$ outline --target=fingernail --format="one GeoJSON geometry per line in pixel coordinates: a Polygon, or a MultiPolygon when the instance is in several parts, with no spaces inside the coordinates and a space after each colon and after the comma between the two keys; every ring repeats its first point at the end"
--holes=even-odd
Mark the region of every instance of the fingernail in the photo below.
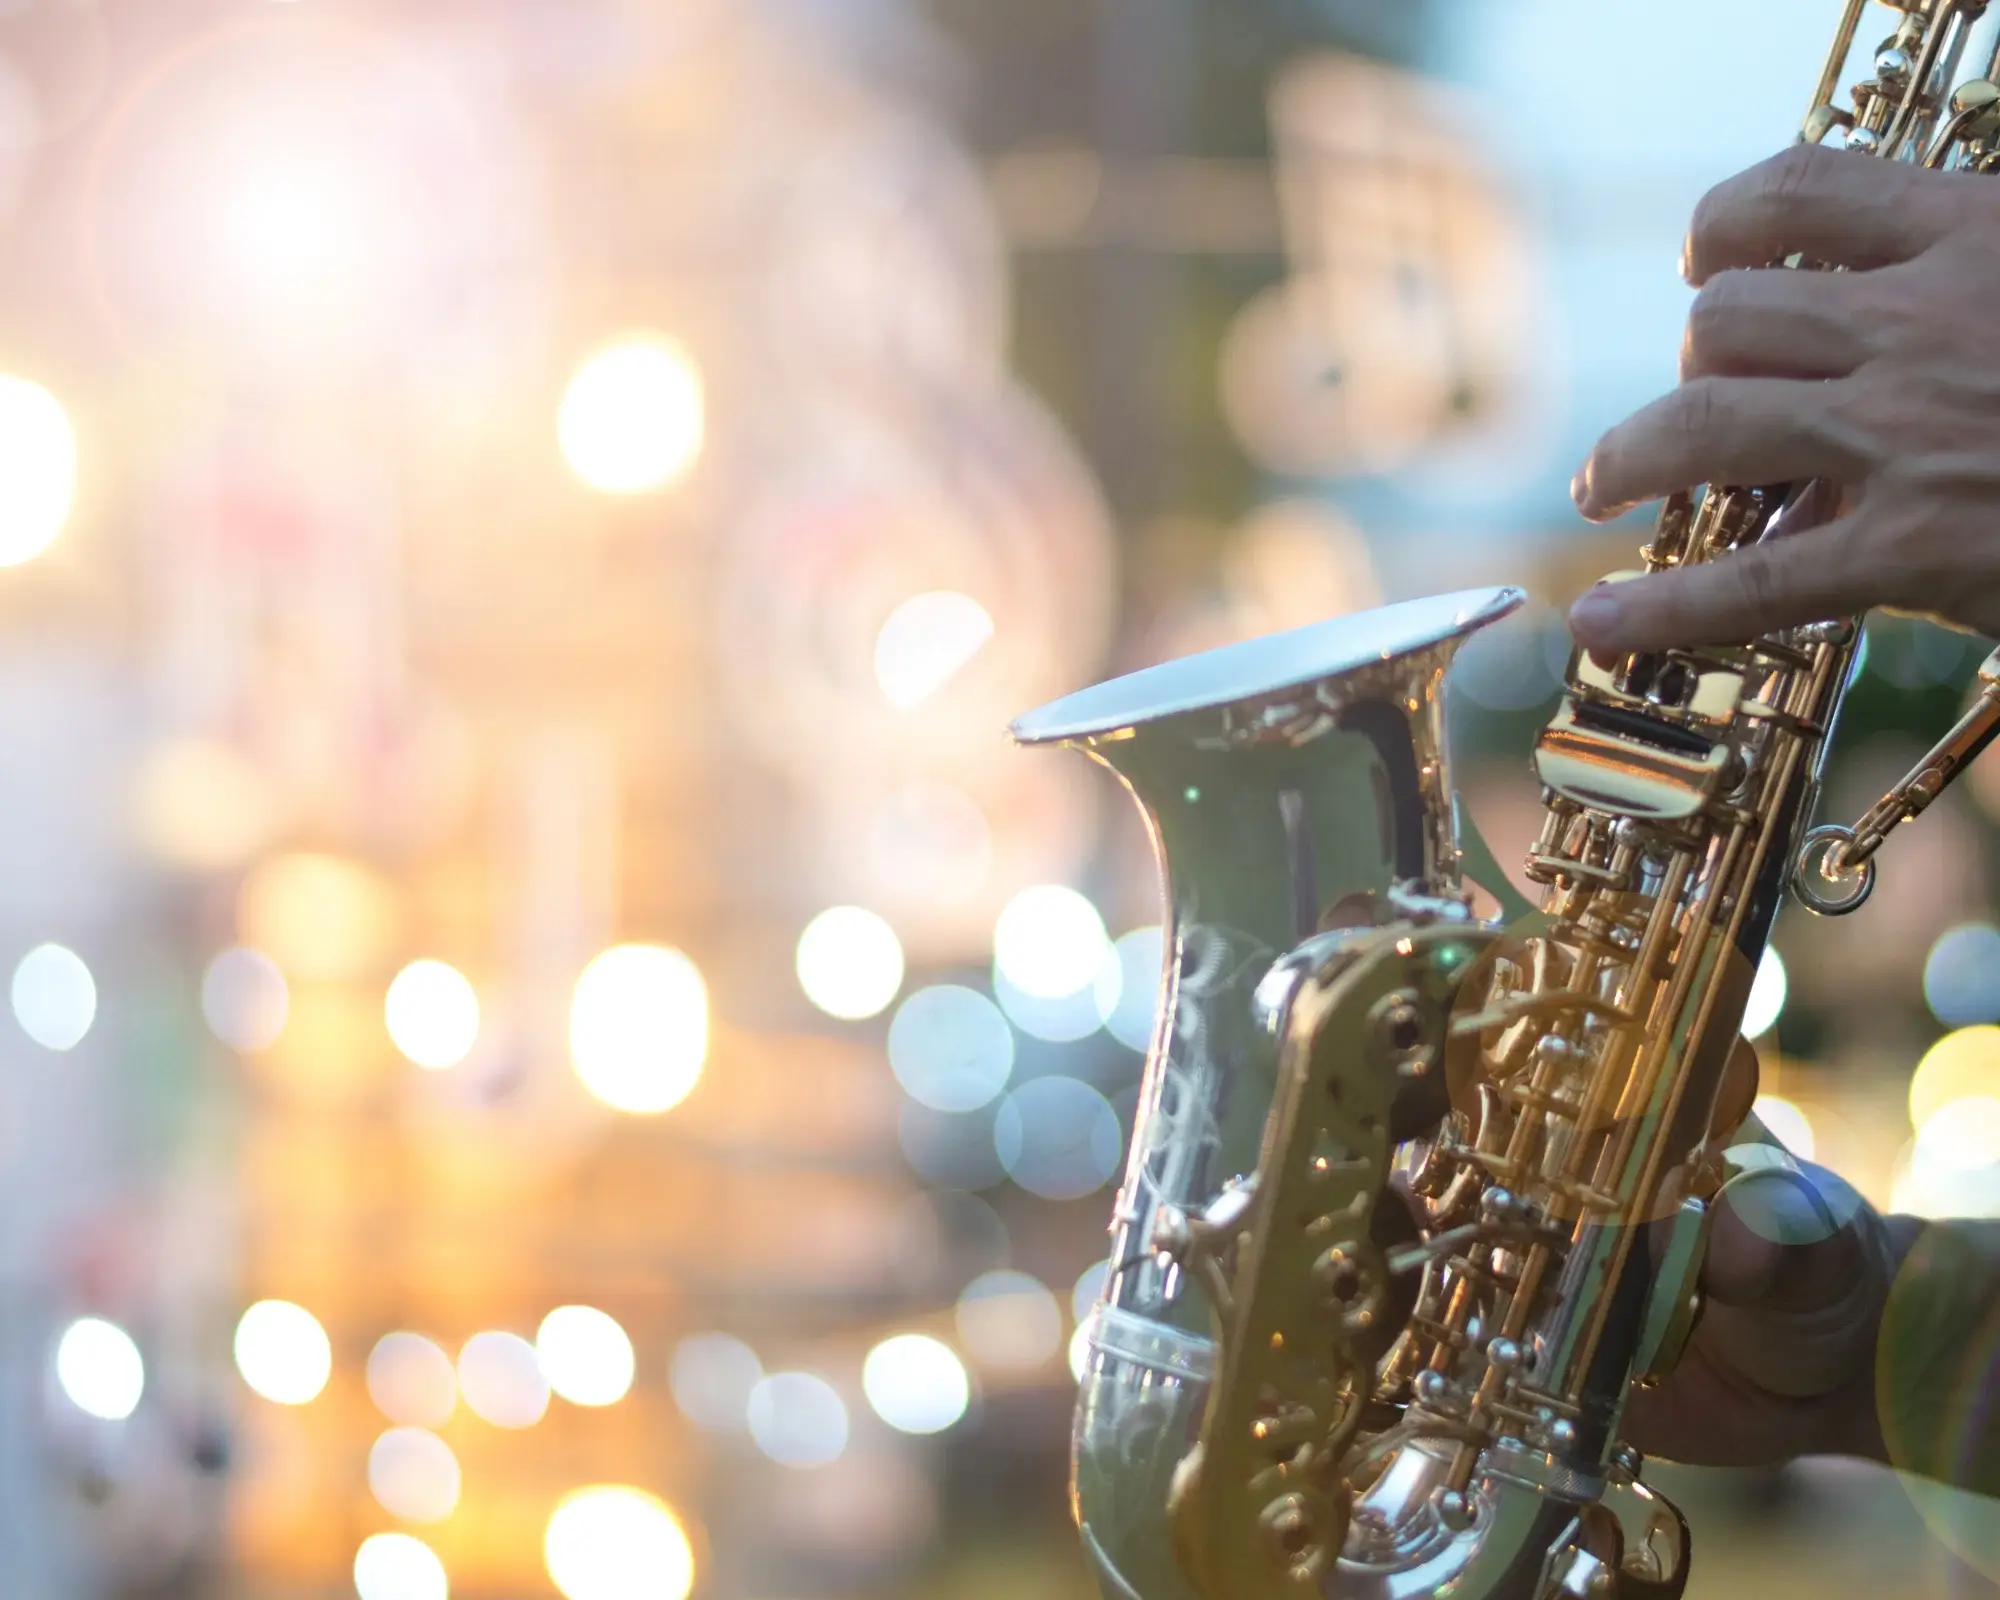
{"type": "Polygon", "coordinates": [[[1693,281],[1693,266],[1691,250],[1691,243],[1684,242],[1678,261],[1678,271],[1683,281],[1691,285],[1693,281]]]}
{"type": "Polygon", "coordinates": [[[1609,586],[1600,586],[1580,598],[1572,607],[1569,616],[1572,632],[1582,642],[1589,644],[1604,640],[1617,626],[1621,609],[1619,601],[1609,586]]]}
{"type": "Polygon", "coordinates": [[[1588,467],[1579,471],[1573,478],[1570,488],[1572,499],[1579,512],[1587,510],[1589,489],[1588,480],[1588,467]]]}

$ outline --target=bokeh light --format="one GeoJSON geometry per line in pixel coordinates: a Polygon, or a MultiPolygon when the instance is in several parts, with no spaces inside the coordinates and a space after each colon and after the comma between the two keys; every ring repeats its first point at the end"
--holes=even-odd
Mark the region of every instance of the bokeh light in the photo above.
{"type": "Polygon", "coordinates": [[[471,982],[453,967],[441,961],[424,958],[401,969],[386,993],[384,1013],[386,1027],[397,1049],[412,1063],[427,1070],[445,1070],[463,1061],[476,1043],[480,1022],[479,1000],[471,982]]]}
{"type": "Polygon", "coordinates": [[[723,1333],[705,1333],[684,1338],[676,1347],[671,1361],[670,1381],[675,1400],[684,1415],[705,1431],[720,1433],[741,1432],[747,1425],[749,1397],[765,1374],[757,1353],[741,1340],[723,1333]]]}
{"type": "Polygon", "coordinates": [[[767,1457],[782,1465],[804,1469],[823,1467],[839,1459],[847,1447],[849,1432],[848,1411],[838,1392],[822,1378],[806,1372],[778,1372],[765,1377],[751,1390],[746,1407],[747,1424],[753,1441],[767,1457]]]}
{"type": "Polygon", "coordinates": [[[1161,928],[1154,925],[1129,932],[1117,939],[1092,988],[1102,1026],[1119,1042],[1142,1054],[1149,1048],[1157,1017],[1162,985],[1165,937],[1161,928]]]}
{"type": "Polygon", "coordinates": [[[887,700],[900,711],[912,711],[939,693],[994,638],[994,623],[988,611],[971,597],[950,590],[917,595],[898,606],[884,624],[878,636],[874,658],[876,678],[887,700]]]}
{"type": "Polygon", "coordinates": [[[1062,1347],[1063,1327],[1061,1310],[1053,1293],[1037,1277],[1015,1270],[997,1270],[977,1277],[961,1294],[954,1312],[961,1343],[977,1364],[996,1370],[1022,1372],[1037,1370],[1054,1358],[1062,1347]]]}
{"type": "Polygon", "coordinates": [[[834,907],[817,915],[801,934],[796,951],[796,971],[802,989],[815,1006],[836,1019],[856,1021],[876,1016],[891,1004],[902,985],[905,968],[904,950],[893,928],[881,916],[859,907],[834,907]]]}
{"type": "Polygon", "coordinates": [[[514,1334],[489,1330],[473,1335],[462,1348],[457,1365],[458,1388],[468,1409],[487,1423],[506,1429],[530,1428],[541,1420],[549,1407],[550,1390],[533,1345],[514,1334]]]}
{"type": "Polygon", "coordinates": [[[412,1522],[439,1522],[449,1517],[458,1505],[462,1484],[460,1466],[449,1446],[439,1436],[418,1427],[395,1427],[381,1434],[370,1449],[367,1466],[368,1485],[377,1502],[394,1516],[412,1522]]]}
{"type": "MultiPolygon", "coordinates": [[[[995,998],[1009,1022],[1025,1036],[1051,1043],[1074,1043],[1096,1034],[1105,1025],[1100,994],[1114,983],[1122,987],[1122,978],[1104,977],[1071,992],[1053,998],[1024,991],[996,964],[992,977],[995,998]]],[[[1099,969],[1100,975],[1115,972],[1117,964],[1107,944],[1105,958],[1099,969]]]]}
{"type": "Polygon", "coordinates": [[[449,1582],[443,1563],[432,1549],[417,1537],[400,1533],[378,1533],[365,1539],[357,1552],[353,1569],[354,1586],[359,1600],[448,1600],[449,1582]]]}
{"type": "Polygon", "coordinates": [[[995,966],[1007,981],[1028,995],[1048,999],[1062,998],[1094,986],[1110,944],[1099,912],[1083,895],[1066,886],[1044,885],[1024,890],[1010,900],[997,921],[994,937],[995,966]]]}
{"type": "Polygon", "coordinates": [[[1983,922],[1960,925],[1945,932],[1934,944],[1924,965],[1923,983],[1925,1000],[1940,1023],[1951,1028],[2000,1022],[2000,929],[1983,922]]]}
{"type": "Polygon", "coordinates": [[[1474,634],[1460,650],[1450,682],[1452,691],[1491,712],[1519,712],[1543,706],[1560,691],[1573,644],[1561,618],[1548,606],[1530,604],[1516,614],[1474,634]]]}
{"type": "Polygon", "coordinates": [[[1072,1314],[1076,1322],[1082,1323],[1103,1295],[1110,1273],[1111,1262],[1107,1259],[1092,1264],[1079,1275],[1072,1289],[1071,1300],[1072,1314]]]}
{"type": "Polygon", "coordinates": [[[1793,1154],[1803,1160],[1813,1160],[1816,1148],[1814,1131],[1806,1113],[1790,1100],[1774,1095],[1760,1095],[1754,1103],[1754,1112],[1767,1130],[1793,1154]]]}
{"type": "Polygon", "coordinates": [[[107,1320],[91,1317],[72,1322],[61,1336],[56,1353],[56,1375],[65,1394],[79,1409],[103,1421],[123,1421],[136,1410],[145,1387],[145,1366],[140,1351],[128,1332],[107,1320]]]}
{"type": "Polygon", "coordinates": [[[1899,1158],[1890,1197],[1893,1210],[1930,1218],[1992,1218],[2000,1215],[2000,1098],[1978,1093],[1948,1101],[1931,1111],[1899,1158]]]}
{"type": "Polygon", "coordinates": [[[544,1559],[550,1579],[566,1600],[684,1600],[694,1586],[695,1564],[691,1542],[674,1512],[656,1496],[626,1485],[599,1485],[565,1494],[551,1515],[544,1536],[544,1559]]]}
{"type": "Polygon", "coordinates": [[[247,876],[238,898],[238,930],[243,943],[266,952],[283,970],[297,978],[318,981],[363,978],[375,969],[395,927],[396,909],[392,890],[376,873],[346,858],[314,853],[296,853],[270,857],[247,876]]]}
{"type": "Polygon", "coordinates": [[[40,944],[24,956],[13,973],[10,995],[13,1013],[22,1030],[39,1045],[58,1052],[70,1051],[87,1035],[96,1016],[97,988],[87,964],[74,952],[59,944],[40,944]]]}
{"type": "Polygon", "coordinates": [[[1918,1129],[1913,1149],[1913,1164],[1929,1176],[1954,1176],[1977,1172],[2000,1163],[2000,1098],[1980,1095],[1955,1099],[1937,1108],[1918,1129]]]}
{"type": "Polygon", "coordinates": [[[44,387],[16,376],[0,375],[0,567],[18,566],[45,551],[59,535],[74,505],[78,451],[72,425],[60,402],[44,387]]]}
{"type": "Polygon", "coordinates": [[[632,1342],[621,1325],[610,1315],[593,1307],[573,1305],[556,1308],[542,1320],[534,1346],[544,1375],[553,1392],[573,1404],[589,1407],[609,1406],[624,1398],[632,1386],[637,1363],[632,1342]]]}
{"type": "Polygon", "coordinates": [[[1067,1361],[1073,1381],[1081,1384],[1088,1371],[1092,1347],[1092,1323],[1086,1319],[1079,1321],[1070,1339],[1067,1351],[1067,1361]]]}
{"type": "Polygon", "coordinates": [[[323,1391],[332,1373],[332,1351],[329,1337],[317,1318],[304,1308],[290,1302],[267,1300],[248,1307],[239,1321],[234,1338],[234,1355],[239,1372],[252,1391],[275,1403],[295,1406],[309,1403],[323,1391]]]}
{"type": "Polygon", "coordinates": [[[591,356],[570,380],[559,410],[558,435],[563,455],[576,475],[590,487],[608,494],[630,495],[661,489],[685,473],[700,454],[706,425],[702,378],[691,356],[677,344],[650,333],[626,338],[591,356]]]}
{"type": "Polygon", "coordinates": [[[449,1420],[457,1403],[457,1377],[449,1354],[433,1340],[411,1331],[395,1331],[381,1338],[370,1353],[366,1369],[367,1390],[379,1411],[393,1422],[427,1428],[439,1427],[449,1420]]]}
{"type": "Polygon", "coordinates": [[[1035,1079],[1011,1091],[999,1107],[994,1126],[995,1150],[1003,1170],[1023,1189],[1049,1200],[1075,1200],[1099,1191],[1118,1170],[1124,1137],[1116,1111],[1098,1090],[1075,1079],[1057,1076],[1035,1079]]]}
{"type": "Polygon", "coordinates": [[[1953,1101],[1979,1097],[2000,1098],[2000,1026],[1983,1025],[1957,1029],[1936,1041],[1919,1061],[1909,1087],[1909,1115],[1912,1128],[1921,1129],[1939,1109],[1953,1101]]]}
{"type": "Polygon", "coordinates": [[[1755,975],[1745,1009],[1741,1032],[1746,1038],[1755,1039],[1770,1031],[1778,1022],[1788,999],[1789,981],[1784,963],[1776,948],[1767,946],[1755,975]]]}
{"type": "Polygon", "coordinates": [[[706,983],[692,961],[677,949],[648,945],[625,945],[604,952],[591,962],[575,984],[570,1013],[569,1038],[573,1067],[586,1088],[606,1105],[633,1114],[659,1114],[678,1106],[694,1089],[705,1065],[710,1031],[706,983]]]}
{"type": "Polygon", "coordinates": [[[872,880],[885,895],[930,906],[959,904],[975,896],[987,880],[993,857],[993,830],[978,802],[958,787],[922,781],[898,788],[877,807],[866,826],[865,854],[872,880]]]}
{"type": "Polygon", "coordinates": [[[885,1423],[903,1433],[927,1436],[945,1431],[964,1417],[970,1402],[970,1381],[962,1362],[951,1348],[935,1338],[915,1333],[894,1336],[877,1344],[863,1361],[863,1389],[871,1407],[885,1423]]]}
{"type": "Polygon", "coordinates": [[[289,989],[278,965],[260,952],[246,947],[235,947],[219,953],[205,970],[201,993],[202,1014],[216,1037],[237,1051],[249,1054],[269,1048],[282,1034],[289,1014],[289,989]]]}
{"type": "Polygon", "coordinates": [[[1015,1063],[1015,1039],[1008,1022],[991,1000],[963,986],[943,985],[916,991],[900,1005],[890,1026],[887,1048],[892,1071],[907,1094],[921,1105],[940,1112],[968,1112],[991,1104],[1005,1088],[1015,1063]]]}
{"type": "Polygon", "coordinates": [[[898,1117],[898,1143],[912,1170],[926,1183],[939,1188],[974,1191],[993,1187],[1007,1178],[994,1144],[995,1109],[985,1108],[965,1113],[938,1112],[912,1101],[901,1107],[898,1117]]]}
{"type": "Polygon", "coordinates": [[[215,229],[224,276],[246,295],[267,307],[299,309],[357,283],[374,264],[367,247],[378,235],[383,220],[360,171],[336,154],[295,147],[256,151],[241,161],[217,188],[215,229]]]}
{"type": "Polygon", "coordinates": [[[280,822],[280,803],[271,780],[248,755],[233,746],[216,739],[176,738],[163,741],[146,754],[134,778],[133,820],[138,837],[149,850],[169,865],[194,871],[218,871],[240,865],[268,843],[280,822]]]}

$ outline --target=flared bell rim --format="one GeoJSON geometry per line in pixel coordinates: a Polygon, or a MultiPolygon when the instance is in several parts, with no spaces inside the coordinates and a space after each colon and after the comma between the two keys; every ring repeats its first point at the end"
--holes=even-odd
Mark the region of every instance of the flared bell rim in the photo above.
{"type": "Polygon", "coordinates": [[[1017,744],[1036,745],[1100,737],[1182,715],[1244,701],[1259,700],[1364,667],[1437,648],[1510,615],[1525,603],[1525,593],[1509,585],[1459,591],[1395,604],[1187,656],[1108,681],[1051,702],[1018,718],[1009,729],[1017,744]]]}

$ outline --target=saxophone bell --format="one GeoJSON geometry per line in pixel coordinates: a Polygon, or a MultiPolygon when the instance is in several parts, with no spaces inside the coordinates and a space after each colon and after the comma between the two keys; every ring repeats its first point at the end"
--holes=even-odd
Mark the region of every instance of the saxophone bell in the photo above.
{"type": "MultiPolygon", "coordinates": [[[[1163,998],[1112,1228],[1112,1270],[1094,1315],[1074,1439],[1073,1505],[1105,1595],[1125,1600],[1185,1600],[1196,1592],[1182,1559],[1200,1516],[1167,1509],[1207,1503],[1193,1484],[1221,1481],[1212,1455],[1204,1474],[1189,1465],[1192,1449],[1213,1427],[1213,1380],[1235,1344],[1217,1337],[1259,1297],[1238,1258],[1248,1219],[1288,1192],[1281,1174],[1258,1178],[1301,1009],[1322,1007],[1325,976],[1376,950],[1384,927],[1417,929],[1423,955],[1375,974],[1367,1036],[1391,1067],[1380,1084],[1355,1082],[1346,1112],[1352,1150],[1318,1155],[1354,1215],[1344,1245],[1329,1233],[1313,1242],[1315,1292],[1351,1332],[1356,1362],[1375,1360],[1394,1342],[1413,1304],[1414,1274],[1389,1275],[1385,1253],[1417,1243],[1412,1207],[1389,1182],[1393,1140],[1432,1128],[1450,1111],[1443,1070],[1427,1070],[1442,1045],[1442,989],[1464,976],[1488,930],[1473,918],[1443,733],[1443,683],[1450,660],[1467,637],[1522,605],[1519,591],[1495,587],[1399,605],[1192,657],[1090,689],[1020,718],[1012,730],[1020,743],[1076,746],[1111,770],[1142,809],[1165,886],[1163,998]]],[[[1315,1424],[1358,1429],[1366,1397],[1336,1397],[1299,1351],[1315,1424]]],[[[1327,1556],[1321,1513],[1266,1500],[1261,1538],[1281,1549],[1311,1522],[1327,1556]]]]}

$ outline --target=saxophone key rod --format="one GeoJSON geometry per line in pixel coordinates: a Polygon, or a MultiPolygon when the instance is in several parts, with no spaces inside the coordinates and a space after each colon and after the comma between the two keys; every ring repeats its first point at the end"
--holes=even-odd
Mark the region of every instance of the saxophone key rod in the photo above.
{"type": "Polygon", "coordinates": [[[1864,903],[1874,884],[1874,858],[1882,845],[1900,825],[1921,815],[2000,735],[2000,650],[1996,650],[1979,669],[1980,691],[1972,706],[1936,746],[1852,826],[1830,825],[1814,829],[1806,836],[1795,870],[1795,887],[1808,908],[1826,915],[1845,915],[1864,903]]]}

